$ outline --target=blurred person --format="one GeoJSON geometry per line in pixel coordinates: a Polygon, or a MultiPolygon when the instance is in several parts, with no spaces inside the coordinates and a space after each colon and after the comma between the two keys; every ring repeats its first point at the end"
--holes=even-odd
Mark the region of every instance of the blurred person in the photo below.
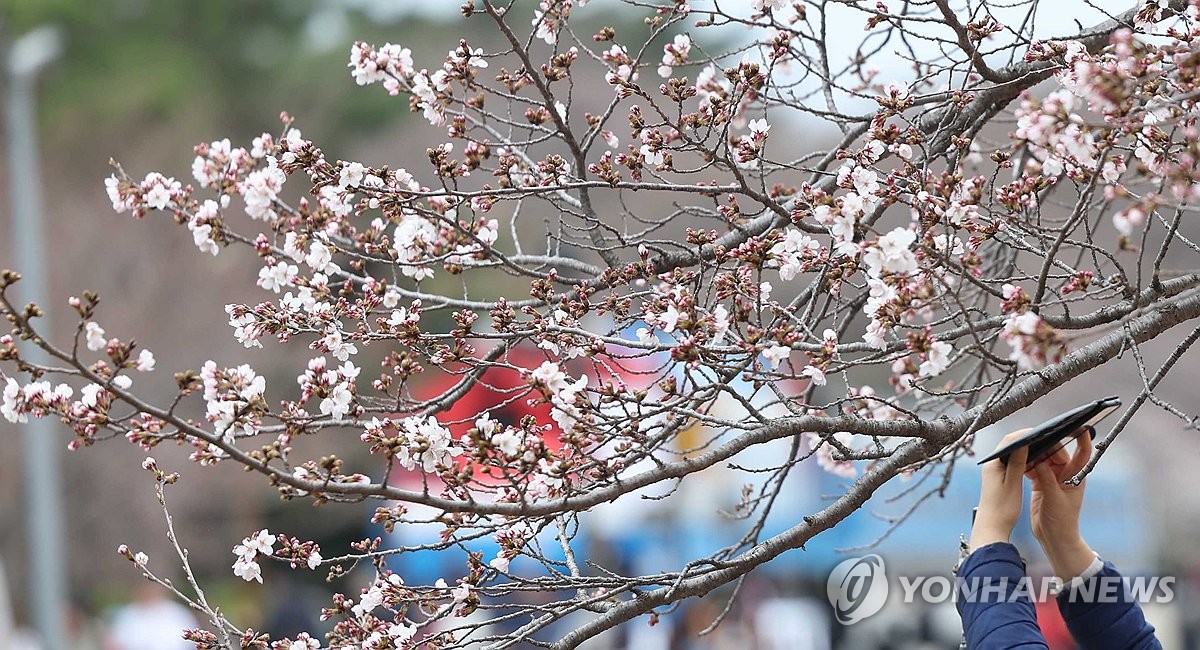
{"type": "Polygon", "coordinates": [[[269,634],[272,639],[293,638],[303,632],[318,636],[330,627],[321,621],[316,612],[320,611],[324,603],[324,596],[323,592],[297,580],[291,572],[272,567],[268,581],[282,594],[287,594],[286,598],[271,599],[268,604],[266,621],[261,631],[269,634]]]}
{"type": "MultiPolygon", "coordinates": [[[[74,596],[68,601],[67,610],[67,636],[72,650],[101,650],[105,649],[106,627],[103,621],[92,612],[82,597],[74,596]]],[[[0,650],[5,650],[1,644],[0,650]]]]}
{"type": "MultiPolygon", "coordinates": [[[[999,458],[983,464],[981,494],[969,544],[969,553],[959,568],[958,608],[963,622],[966,647],[972,649],[1049,648],[1039,627],[1029,590],[1020,588],[1026,567],[1010,538],[1021,511],[1023,499],[1023,474],[1034,481],[1029,513],[1033,535],[1040,543],[1053,570],[1064,585],[1057,597],[1058,608],[1074,641],[1085,650],[1148,650],[1162,647],[1137,603],[1120,588],[1114,592],[1098,589],[1095,580],[1116,581],[1121,578],[1112,563],[1104,561],[1084,542],[1078,527],[1086,480],[1076,485],[1065,483],[1087,464],[1092,450],[1088,429],[1076,431],[1076,448],[1073,454],[1062,449],[1027,471],[1028,447],[1013,451],[1006,464],[999,458]],[[970,598],[965,594],[965,585],[987,585],[989,580],[1003,589],[977,588],[970,598]]],[[[1000,442],[1003,446],[1027,430],[1011,433],[1000,442]]]]}
{"type": "Polygon", "coordinates": [[[3,562],[0,559],[0,650],[40,650],[41,646],[36,635],[23,628],[17,627],[9,594],[3,562]]]}
{"type": "Polygon", "coordinates": [[[0,649],[7,648],[9,642],[14,632],[14,627],[11,603],[8,594],[4,565],[2,559],[0,559],[0,649]]]}
{"type": "Polygon", "coordinates": [[[106,650],[191,650],[195,645],[184,640],[182,634],[184,629],[197,627],[197,620],[187,607],[169,598],[163,588],[147,581],[139,587],[134,601],[118,609],[113,617],[106,644],[106,650]]]}
{"type": "Polygon", "coordinates": [[[1194,559],[1183,570],[1184,576],[1177,588],[1183,616],[1182,631],[1183,640],[1181,646],[1185,650],[1200,650],[1200,563],[1194,559]]]}
{"type": "Polygon", "coordinates": [[[832,633],[826,604],[806,596],[788,597],[773,596],[765,599],[754,608],[753,621],[758,650],[830,650],[832,633]]]}

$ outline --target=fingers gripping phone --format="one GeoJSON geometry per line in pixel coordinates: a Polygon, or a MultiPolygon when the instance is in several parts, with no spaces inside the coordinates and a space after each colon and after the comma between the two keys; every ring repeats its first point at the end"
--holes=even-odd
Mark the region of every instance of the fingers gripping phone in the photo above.
{"type": "Polygon", "coordinates": [[[1079,428],[1087,428],[1089,439],[1095,436],[1093,426],[1121,406],[1121,399],[1114,396],[1097,400],[1072,409],[1046,421],[979,461],[979,465],[998,458],[1006,465],[1012,453],[1022,447],[1029,447],[1027,470],[1067,445],[1079,428]]]}

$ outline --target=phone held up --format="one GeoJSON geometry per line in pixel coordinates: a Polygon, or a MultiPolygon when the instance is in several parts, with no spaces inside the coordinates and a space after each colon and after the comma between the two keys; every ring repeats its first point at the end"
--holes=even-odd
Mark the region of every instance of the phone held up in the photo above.
{"type": "Polygon", "coordinates": [[[1067,445],[1080,428],[1087,427],[1088,436],[1094,436],[1094,429],[1090,428],[1116,410],[1121,404],[1120,398],[1114,396],[1097,400],[1072,409],[1046,421],[979,461],[982,464],[997,458],[1007,465],[1009,455],[1022,447],[1029,447],[1029,453],[1026,465],[1026,471],[1067,445]]]}

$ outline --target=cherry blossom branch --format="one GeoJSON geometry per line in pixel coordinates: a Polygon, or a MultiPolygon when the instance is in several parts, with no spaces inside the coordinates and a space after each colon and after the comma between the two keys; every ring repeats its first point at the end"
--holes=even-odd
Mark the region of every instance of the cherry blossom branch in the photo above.
{"type": "MultiPolygon", "coordinates": [[[[1070,354],[1060,363],[1049,366],[1035,376],[1020,383],[986,412],[978,407],[933,426],[935,437],[903,443],[890,457],[877,463],[832,504],[784,532],[758,545],[708,574],[683,580],[671,589],[662,588],[623,602],[573,631],[552,646],[556,650],[570,650],[601,632],[674,600],[703,595],[789,550],[798,548],[818,533],[832,527],[866,502],[878,488],[911,464],[928,456],[939,448],[1027,406],[1067,381],[1101,365],[1118,354],[1123,347],[1126,335],[1121,332],[1111,334],[1070,354]]],[[[1144,342],[1180,323],[1200,317],[1200,293],[1195,293],[1166,308],[1142,317],[1129,326],[1130,338],[1138,342],[1144,342]]]]}

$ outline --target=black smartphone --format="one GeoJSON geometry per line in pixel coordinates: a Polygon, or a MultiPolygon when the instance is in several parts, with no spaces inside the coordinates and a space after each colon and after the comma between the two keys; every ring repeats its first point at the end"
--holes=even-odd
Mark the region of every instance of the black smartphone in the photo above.
{"type": "MultiPolygon", "coordinates": [[[[1072,409],[1046,421],[979,461],[982,464],[997,458],[1007,465],[1009,455],[1022,447],[1029,447],[1027,470],[1055,453],[1070,442],[1074,433],[1082,427],[1091,427],[1120,407],[1121,399],[1114,396],[1097,400],[1072,409]]],[[[1088,429],[1088,436],[1094,436],[1094,429],[1088,429]]]]}

